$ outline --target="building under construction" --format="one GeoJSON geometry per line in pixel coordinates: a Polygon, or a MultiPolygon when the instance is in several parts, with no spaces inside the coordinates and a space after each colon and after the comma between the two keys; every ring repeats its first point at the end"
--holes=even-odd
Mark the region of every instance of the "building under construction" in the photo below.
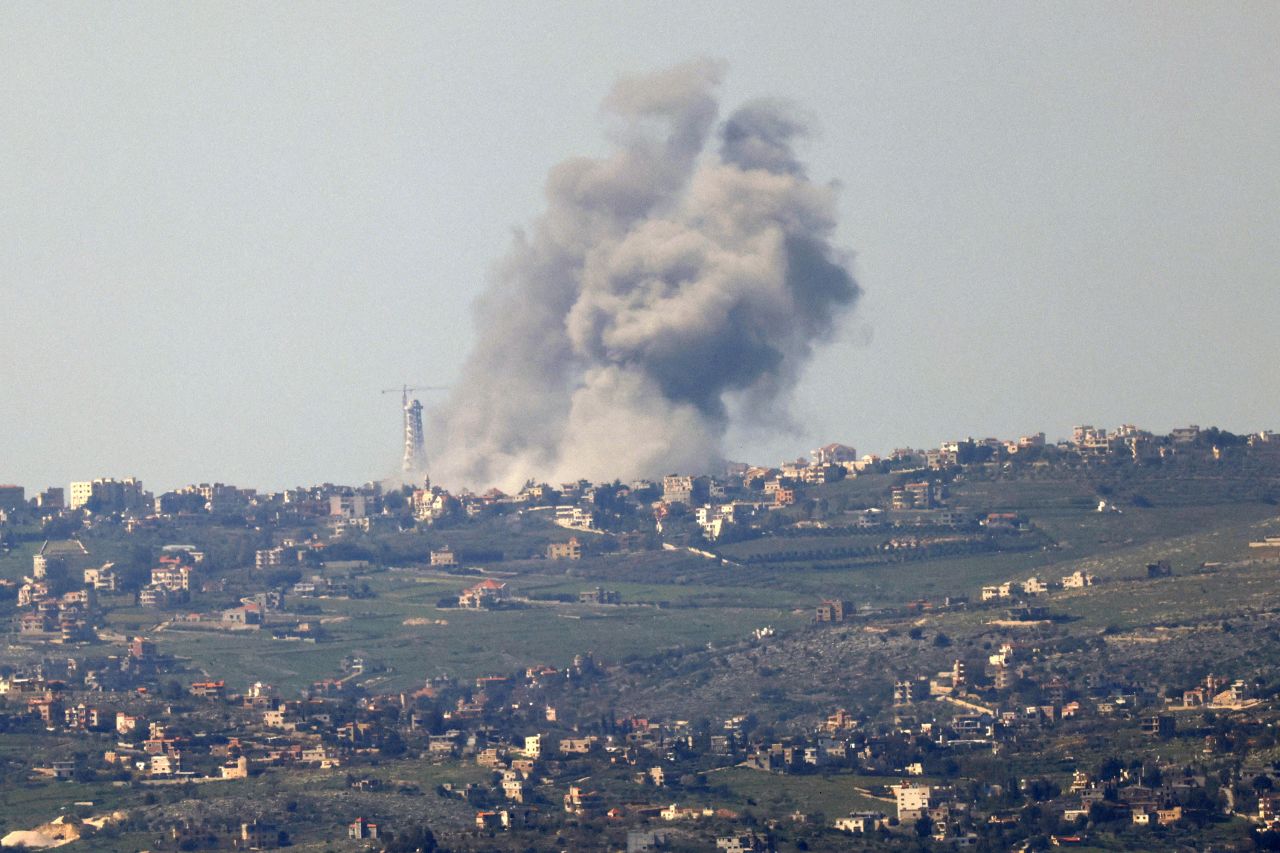
{"type": "Polygon", "coordinates": [[[426,473],[426,466],[422,419],[422,406],[419,400],[409,398],[407,390],[403,396],[403,411],[404,451],[402,469],[406,474],[426,473]]]}
{"type": "Polygon", "coordinates": [[[419,390],[446,390],[442,388],[421,386],[412,387],[406,385],[399,389],[384,389],[383,393],[390,393],[400,389],[402,396],[404,447],[403,451],[402,470],[406,482],[418,481],[427,475],[428,467],[424,444],[424,434],[422,416],[423,407],[418,399],[410,397],[410,393],[419,390]]]}

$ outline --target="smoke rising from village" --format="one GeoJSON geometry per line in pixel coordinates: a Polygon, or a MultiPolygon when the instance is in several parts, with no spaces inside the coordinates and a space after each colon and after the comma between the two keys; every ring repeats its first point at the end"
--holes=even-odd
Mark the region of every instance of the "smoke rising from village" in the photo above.
{"type": "Polygon", "coordinates": [[[786,103],[764,100],[747,103],[717,125],[720,64],[702,61],[618,82],[604,103],[615,151],[604,159],[572,158],[553,168],[546,183],[547,210],[519,235],[475,309],[476,342],[451,397],[435,414],[429,434],[437,445],[433,475],[443,483],[514,488],[526,480],[613,479],[710,470],[722,461],[722,441],[731,422],[765,422],[778,416],[815,345],[830,337],[841,314],[853,305],[860,292],[848,269],[847,255],[832,245],[836,198],[832,187],[810,182],[792,147],[807,131],[802,117],[786,103]]]}

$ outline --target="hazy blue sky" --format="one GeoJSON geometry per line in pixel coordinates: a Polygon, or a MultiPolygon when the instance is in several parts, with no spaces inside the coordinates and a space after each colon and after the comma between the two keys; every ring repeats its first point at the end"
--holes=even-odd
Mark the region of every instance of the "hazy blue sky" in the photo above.
{"type": "Polygon", "coordinates": [[[797,395],[800,435],[733,435],[730,456],[775,461],[834,439],[874,452],[968,435],[1065,434],[1073,423],[1280,428],[1280,287],[1280,3],[414,3],[9,3],[0,5],[0,479],[34,488],[97,476],[140,476],[153,489],[211,479],[270,488],[312,481],[359,482],[394,471],[399,458],[399,399],[378,390],[405,382],[451,383],[472,340],[469,305],[517,228],[539,213],[547,168],[566,157],[605,149],[599,102],[616,78],[705,55],[728,61],[723,108],[766,94],[797,100],[821,129],[803,152],[815,177],[842,183],[840,244],[853,250],[865,297],[837,342],[820,352],[797,395]]]}

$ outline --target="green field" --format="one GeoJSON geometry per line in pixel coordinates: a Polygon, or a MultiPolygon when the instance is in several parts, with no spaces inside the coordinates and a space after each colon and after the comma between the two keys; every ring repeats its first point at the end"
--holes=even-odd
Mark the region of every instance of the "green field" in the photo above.
{"type": "Polygon", "coordinates": [[[855,811],[875,811],[894,816],[896,809],[894,803],[859,792],[899,783],[901,778],[864,776],[846,772],[799,775],[774,773],[742,766],[732,766],[712,770],[704,774],[705,785],[684,788],[673,778],[666,787],[658,788],[635,781],[636,770],[628,770],[599,773],[581,781],[615,801],[719,808],[783,817],[797,811],[809,816],[822,815],[826,823],[855,811]]]}
{"type": "MultiPolygon", "coordinates": [[[[558,667],[568,665],[576,654],[590,652],[604,660],[618,660],[677,646],[700,647],[708,643],[745,639],[753,628],[769,624],[782,629],[803,620],[788,608],[768,605],[763,598],[748,606],[665,607],[647,606],[597,607],[574,604],[538,603],[523,609],[480,611],[435,608],[437,599],[456,592],[473,580],[451,581],[429,578],[424,584],[391,572],[372,576],[376,599],[315,599],[308,602],[318,607],[327,638],[319,643],[276,641],[265,631],[228,632],[171,628],[150,632],[162,651],[189,660],[191,667],[240,689],[259,679],[284,688],[301,688],[323,678],[338,677],[343,657],[358,655],[386,671],[368,674],[380,690],[420,687],[426,678],[444,675],[466,678],[495,673],[507,673],[540,663],[558,667]]],[[[137,617],[144,613],[154,625],[157,613],[133,609],[112,613],[112,624],[122,630],[146,630],[137,617]]],[[[575,593],[587,584],[573,584],[563,587],[575,593]]]]}
{"type": "Polygon", "coordinates": [[[848,774],[779,775],[742,767],[735,767],[708,775],[708,783],[714,788],[723,787],[731,793],[730,801],[741,807],[751,808],[752,802],[768,814],[786,814],[795,810],[808,815],[821,814],[828,823],[853,811],[871,811],[896,816],[895,804],[858,793],[857,788],[870,789],[902,782],[898,777],[871,777],[848,774]]]}
{"type": "Polygon", "coordinates": [[[20,542],[8,553],[0,556],[0,578],[20,581],[25,576],[29,576],[32,571],[32,558],[39,549],[41,542],[20,542]]]}

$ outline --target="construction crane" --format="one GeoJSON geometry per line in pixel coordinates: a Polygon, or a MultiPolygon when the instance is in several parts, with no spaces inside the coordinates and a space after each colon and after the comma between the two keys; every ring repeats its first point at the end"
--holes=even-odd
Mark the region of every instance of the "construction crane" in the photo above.
{"type": "Polygon", "coordinates": [[[381,393],[393,393],[398,390],[402,393],[404,443],[404,455],[402,465],[403,472],[410,475],[425,474],[427,466],[424,445],[424,436],[422,422],[422,404],[416,399],[410,400],[409,393],[419,391],[441,391],[449,389],[443,386],[412,386],[404,385],[400,388],[383,389],[381,393]]]}
{"type": "Polygon", "coordinates": [[[381,394],[392,393],[397,391],[401,391],[403,401],[407,403],[409,393],[417,391],[440,391],[449,390],[449,386],[412,386],[404,385],[400,388],[396,388],[382,389],[381,394]]]}

